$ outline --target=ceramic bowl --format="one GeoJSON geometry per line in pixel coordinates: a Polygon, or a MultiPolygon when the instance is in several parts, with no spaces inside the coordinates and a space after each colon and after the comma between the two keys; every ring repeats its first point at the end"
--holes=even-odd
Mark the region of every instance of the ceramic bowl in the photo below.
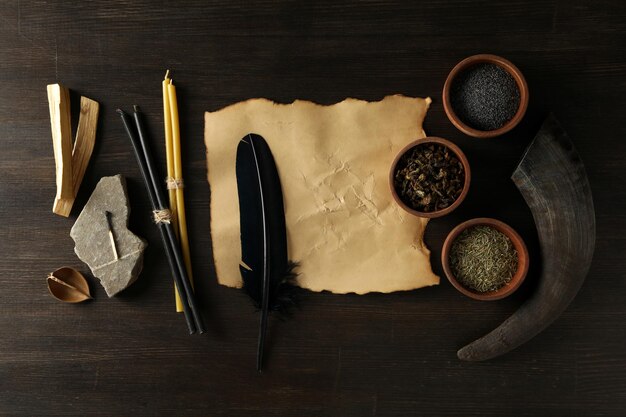
{"type": "Polygon", "coordinates": [[[425,137],[411,142],[399,151],[392,163],[389,175],[389,184],[393,198],[399,206],[408,212],[418,217],[435,218],[447,215],[459,206],[466,196],[468,192],[471,178],[470,166],[466,157],[459,147],[450,141],[439,137],[425,137]],[[403,202],[396,190],[394,184],[394,177],[397,164],[402,156],[416,146],[430,143],[434,143],[442,145],[446,147],[453,152],[463,165],[465,177],[462,191],[459,197],[449,206],[440,210],[432,212],[422,212],[414,209],[403,202]]]}
{"type": "Polygon", "coordinates": [[[480,138],[489,138],[501,135],[513,129],[522,119],[528,107],[529,95],[528,87],[525,79],[520,70],[512,63],[506,59],[495,55],[487,54],[479,54],[467,58],[458,63],[450,72],[445,82],[443,90],[443,104],[445,112],[449,119],[457,129],[470,136],[480,138]],[[484,63],[497,65],[504,69],[513,77],[517,84],[520,94],[520,104],[516,113],[511,119],[498,129],[486,131],[477,129],[468,125],[460,119],[454,111],[450,97],[450,91],[453,83],[457,76],[469,68],[475,65],[484,63]]]}
{"type": "Polygon", "coordinates": [[[523,240],[516,231],[506,224],[498,220],[490,218],[475,218],[462,223],[455,227],[448,235],[445,241],[442,249],[441,260],[445,275],[452,285],[459,291],[469,297],[479,300],[496,300],[504,298],[510,295],[517,290],[525,279],[529,268],[529,257],[527,248],[523,240]],[[452,271],[449,261],[449,256],[452,244],[457,237],[465,230],[471,227],[480,225],[483,225],[492,227],[506,235],[511,241],[517,251],[518,259],[518,267],[516,272],[507,284],[495,291],[480,293],[466,287],[456,279],[452,271]]]}

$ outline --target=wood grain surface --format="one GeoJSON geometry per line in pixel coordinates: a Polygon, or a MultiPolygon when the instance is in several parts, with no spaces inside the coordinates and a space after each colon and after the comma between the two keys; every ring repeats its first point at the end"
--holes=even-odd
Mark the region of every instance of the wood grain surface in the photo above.
{"type": "Polygon", "coordinates": [[[0,415],[5,416],[460,416],[623,416],[626,411],[626,170],[626,104],[626,6],[622,0],[580,1],[348,1],[115,1],[71,2],[10,0],[0,2],[0,332],[0,415]],[[212,262],[209,211],[210,191],[206,179],[203,113],[249,98],[264,97],[286,103],[298,98],[328,104],[350,97],[376,100],[393,93],[434,98],[424,126],[428,133],[453,140],[467,153],[474,176],[468,198],[453,215],[432,221],[425,234],[435,270],[441,274],[440,249],[446,234],[459,222],[477,216],[497,217],[513,226],[527,240],[532,268],[521,290],[509,299],[483,303],[462,296],[444,278],[440,286],[404,293],[357,296],[299,291],[300,307],[288,321],[271,320],[265,373],[254,371],[258,315],[242,292],[217,286],[212,262]],[[531,214],[509,178],[519,158],[549,111],[553,111],[570,135],[586,165],[596,206],[598,237],[591,272],[574,302],[551,327],[522,347],[498,359],[482,363],[462,363],[456,357],[456,350],[495,327],[517,308],[534,287],[540,266],[536,233],[531,214]],[[188,220],[195,280],[208,331],[204,336],[188,336],[182,315],[174,313],[172,282],[157,230],[149,221],[149,204],[131,148],[115,109],[140,104],[146,115],[158,163],[165,172],[160,80],[170,68],[179,94],[188,220]],[[74,254],[69,229],[100,177],[120,173],[127,177],[132,208],[130,229],[149,241],[143,274],[131,288],[111,300],[74,254]],[[522,70],[530,87],[529,113],[518,127],[499,139],[470,139],[455,129],[442,111],[441,92],[447,73],[461,58],[478,53],[494,53],[508,58],[522,70]],[[45,85],[58,82],[70,87],[76,116],[80,94],[101,102],[96,148],[69,220],[50,213],[55,193],[55,170],[45,85]],[[71,266],[87,273],[95,300],[79,305],[62,305],[47,294],[46,274],[62,266],[71,266]]]}

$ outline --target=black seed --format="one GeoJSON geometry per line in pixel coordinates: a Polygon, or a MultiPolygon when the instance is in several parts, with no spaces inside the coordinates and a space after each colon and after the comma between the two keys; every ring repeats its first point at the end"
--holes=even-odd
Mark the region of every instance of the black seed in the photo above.
{"type": "Polygon", "coordinates": [[[520,91],[514,78],[503,68],[494,64],[477,64],[465,70],[454,79],[450,92],[450,98],[453,110],[460,119],[467,125],[473,128],[485,131],[498,129],[512,119],[520,106],[520,91]]]}

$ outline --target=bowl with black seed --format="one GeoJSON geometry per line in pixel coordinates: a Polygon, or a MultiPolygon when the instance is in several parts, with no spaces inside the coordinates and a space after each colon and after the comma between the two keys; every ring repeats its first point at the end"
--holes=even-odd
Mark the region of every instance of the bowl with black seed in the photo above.
{"type": "Polygon", "coordinates": [[[468,192],[471,178],[470,166],[466,156],[458,146],[448,140],[437,137],[426,137],[411,142],[401,149],[392,163],[389,176],[389,182],[392,196],[398,205],[406,211],[418,217],[433,218],[440,217],[450,213],[461,204],[468,192]]]}
{"type": "Polygon", "coordinates": [[[513,129],[522,119],[527,109],[529,98],[528,86],[520,70],[508,60],[500,56],[488,54],[479,54],[467,58],[458,63],[449,74],[445,82],[443,90],[443,103],[445,112],[452,123],[462,132],[470,136],[480,138],[487,138],[499,136],[513,129]]]}
{"type": "Polygon", "coordinates": [[[521,236],[510,226],[498,220],[490,218],[475,218],[462,223],[457,226],[450,232],[445,241],[442,249],[441,260],[445,275],[455,288],[468,297],[479,300],[497,300],[508,296],[517,290],[525,279],[529,266],[529,257],[527,248],[521,236]]]}

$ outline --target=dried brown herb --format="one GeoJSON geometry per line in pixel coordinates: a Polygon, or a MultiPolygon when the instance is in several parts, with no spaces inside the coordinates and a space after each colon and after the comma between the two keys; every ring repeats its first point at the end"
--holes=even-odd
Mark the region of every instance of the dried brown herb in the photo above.
{"type": "Polygon", "coordinates": [[[453,242],[450,251],[450,266],[455,277],[458,281],[468,288],[480,292],[495,291],[509,282],[517,270],[518,266],[517,252],[510,239],[503,233],[490,226],[473,226],[463,231],[453,242]]]}
{"type": "Polygon", "coordinates": [[[409,150],[399,159],[394,176],[394,186],[401,200],[408,206],[417,211],[424,212],[432,212],[447,208],[461,195],[465,179],[465,175],[462,163],[452,151],[444,145],[432,143],[424,143],[416,146],[409,150]]]}

